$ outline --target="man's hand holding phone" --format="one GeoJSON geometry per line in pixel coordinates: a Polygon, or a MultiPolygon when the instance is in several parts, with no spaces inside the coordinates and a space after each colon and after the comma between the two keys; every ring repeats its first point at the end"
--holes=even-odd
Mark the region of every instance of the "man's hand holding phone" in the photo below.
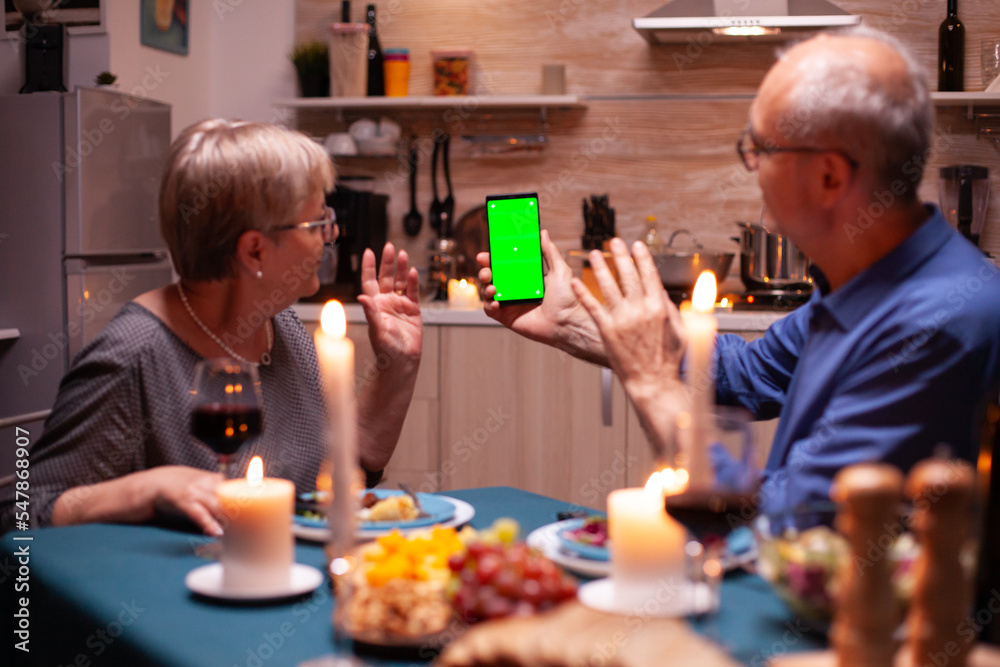
{"type": "Polygon", "coordinates": [[[542,302],[502,305],[494,299],[498,289],[493,283],[494,276],[491,266],[491,255],[488,251],[479,253],[476,258],[481,267],[478,277],[483,287],[481,293],[486,314],[511,330],[530,339],[552,345],[582,359],[595,362],[606,366],[607,362],[599,332],[571,288],[572,271],[551,239],[547,231],[540,231],[540,251],[548,270],[543,279],[544,283],[542,302]]]}

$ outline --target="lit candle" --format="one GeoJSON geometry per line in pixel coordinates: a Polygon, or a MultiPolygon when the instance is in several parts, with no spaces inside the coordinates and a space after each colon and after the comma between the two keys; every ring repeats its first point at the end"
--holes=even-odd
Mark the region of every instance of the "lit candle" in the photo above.
{"type": "Polygon", "coordinates": [[[452,278],[448,283],[448,298],[449,306],[453,308],[474,309],[482,307],[482,303],[479,299],[477,291],[476,284],[465,279],[457,280],[452,278]]]}
{"type": "Polygon", "coordinates": [[[682,437],[681,441],[688,450],[685,454],[691,487],[696,488],[710,486],[712,478],[707,452],[712,430],[712,408],[715,396],[714,377],[712,362],[718,321],[712,314],[716,297],[716,283],[714,274],[710,271],[703,271],[699,277],[693,293],[691,307],[682,312],[688,335],[688,365],[687,376],[691,401],[690,437],[682,437]]]}
{"type": "Polygon", "coordinates": [[[328,460],[332,466],[332,498],[328,516],[331,535],[327,549],[328,562],[340,556],[354,544],[354,495],[353,484],[358,468],[357,437],[357,422],[354,383],[354,345],[346,336],[346,316],[342,305],[336,301],[328,301],[321,312],[321,326],[316,330],[314,338],[320,369],[320,378],[326,399],[329,418],[327,432],[328,460]]]}
{"type": "Polygon", "coordinates": [[[223,568],[223,589],[264,593],[287,590],[290,584],[294,542],[291,530],[291,523],[294,507],[294,484],[289,480],[263,477],[263,465],[260,456],[251,459],[245,479],[235,479],[222,482],[218,488],[217,495],[221,508],[228,520],[222,539],[221,563],[223,568]]]}
{"type": "MultiPolygon", "coordinates": [[[[685,528],[666,513],[663,500],[663,480],[657,472],[650,478],[645,488],[629,488],[612,491],[608,497],[608,518],[611,559],[611,576],[615,586],[615,594],[620,604],[638,603],[661,588],[663,584],[680,587],[686,580],[685,571],[686,564],[685,547],[687,540],[685,528]]],[[[680,482],[673,475],[667,481],[671,486],[680,482]]]]}

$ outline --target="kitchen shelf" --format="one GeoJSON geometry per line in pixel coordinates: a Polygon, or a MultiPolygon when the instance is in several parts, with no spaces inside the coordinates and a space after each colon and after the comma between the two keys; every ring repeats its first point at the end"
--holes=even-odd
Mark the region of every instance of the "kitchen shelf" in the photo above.
{"type": "Polygon", "coordinates": [[[583,108],[587,106],[578,95],[506,95],[488,96],[466,95],[468,96],[417,96],[395,97],[338,97],[282,99],[274,102],[275,106],[293,109],[430,109],[434,110],[451,108],[474,109],[531,109],[562,108],[583,108]]]}
{"type": "Polygon", "coordinates": [[[14,340],[19,339],[21,335],[19,329],[15,328],[8,328],[6,329],[0,329],[0,341],[9,340],[14,340]]]}
{"type": "Polygon", "coordinates": [[[935,92],[930,93],[935,106],[946,107],[963,106],[967,107],[967,116],[970,120],[974,118],[976,108],[1000,108],[1000,93],[974,92],[935,92]]]}
{"type": "Polygon", "coordinates": [[[584,102],[591,101],[635,101],[640,102],[649,101],[752,101],[756,96],[756,92],[746,92],[742,93],[629,93],[585,95],[580,97],[584,102]]]}

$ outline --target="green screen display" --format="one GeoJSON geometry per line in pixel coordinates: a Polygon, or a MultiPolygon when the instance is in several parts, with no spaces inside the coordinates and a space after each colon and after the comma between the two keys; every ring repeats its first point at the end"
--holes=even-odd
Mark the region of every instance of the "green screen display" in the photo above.
{"type": "Polygon", "coordinates": [[[537,194],[525,194],[487,197],[487,214],[493,282],[497,289],[495,298],[498,302],[537,301],[542,299],[544,291],[540,237],[540,227],[537,194]]]}

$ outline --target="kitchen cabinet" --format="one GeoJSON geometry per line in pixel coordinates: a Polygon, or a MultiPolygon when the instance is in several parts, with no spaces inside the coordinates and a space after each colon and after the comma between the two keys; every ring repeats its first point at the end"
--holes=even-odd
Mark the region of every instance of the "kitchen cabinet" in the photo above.
{"type": "MultiPolygon", "coordinates": [[[[397,448],[385,472],[384,477],[393,487],[401,481],[409,482],[417,491],[428,492],[441,490],[440,463],[440,422],[439,391],[440,327],[429,326],[424,329],[423,354],[412,401],[405,420],[397,448]]],[[[347,337],[355,344],[355,381],[358,388],[375,376],[380,370],[380,364],[369,342],[367,323],[352,323],[347,326],[347,337]]],[[[312,338],[318,323],[306,321],[304,325],[312,338]]]]}
{"type": "Polygon", "coordinates": [[[552,348],[522,338],[499,326],[459,327],[441,327],[441,442],[443,489],[500,485],[509,485],[591,507],[603,508],[608,491],[623,486],[628,462],[625,456],[626,430],[625,393],[616,382],[612,389],[612,409],[610,425],[603,424],[601,405],[601,369],[552,348]]]}

